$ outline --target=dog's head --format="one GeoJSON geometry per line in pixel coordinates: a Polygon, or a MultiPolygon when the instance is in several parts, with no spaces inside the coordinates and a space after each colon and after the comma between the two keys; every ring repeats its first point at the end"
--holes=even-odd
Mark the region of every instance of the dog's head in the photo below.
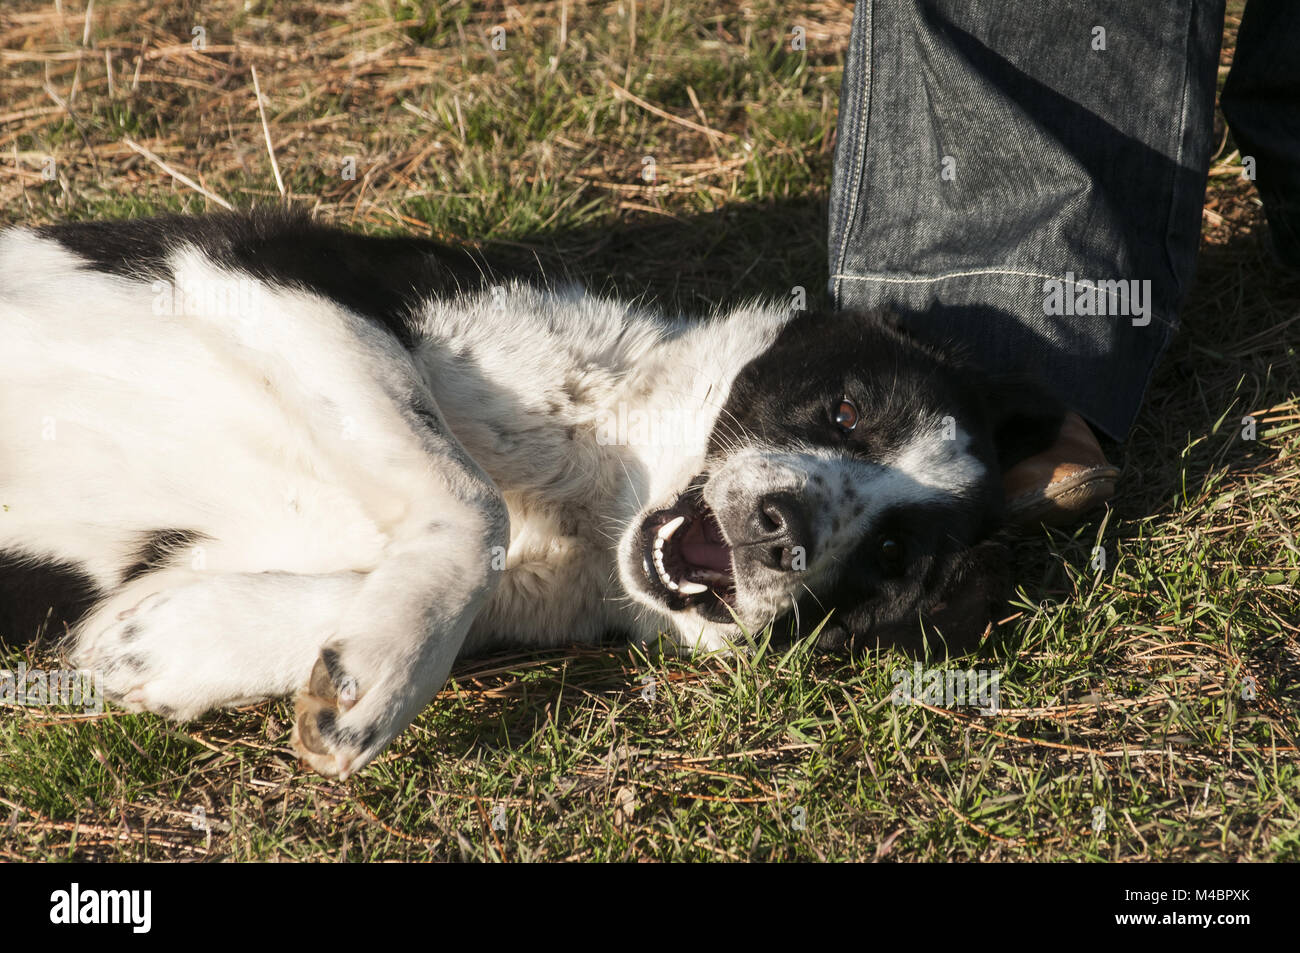
{"type": "Polygon", "coordinates": [[[688,642],[709,631],[737,638],[736,620],[751,632],[793,613],[806,631],[830,615],[818,640],[825,646],[920,648],[923,624],[957,652],[974,646],[1006,593],[1005,552],[988,538],[1002,524],[1002,470],[1052,443],[1063,419],[1061,407],[1024,382],[989,378],[908,336],[894,321],[879,315],[840,312],[802,316],[789,322],[765,351],[740,371],[714,424],[702,467],[691,479],[643,508],[621,538],[619,563],[624,585],[633,597],[669,616],[688,642]]]}

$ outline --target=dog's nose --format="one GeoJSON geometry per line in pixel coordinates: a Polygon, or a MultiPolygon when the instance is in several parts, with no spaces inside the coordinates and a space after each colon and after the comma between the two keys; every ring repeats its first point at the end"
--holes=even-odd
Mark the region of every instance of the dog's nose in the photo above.
{"type": "Polygon", "coordinates": [[[786,492],[775,492],[763,496],[758,501],[751,519],[752,541],[760,562],[769,568],[784,571],[805,570],[811,560],[811,534],[807,517],[803,507],[793,494],[786,492]]]}

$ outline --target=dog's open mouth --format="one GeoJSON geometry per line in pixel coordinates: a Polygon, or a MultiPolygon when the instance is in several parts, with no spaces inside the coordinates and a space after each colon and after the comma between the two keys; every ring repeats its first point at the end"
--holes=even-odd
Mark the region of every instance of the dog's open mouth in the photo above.
{"type": "Polygon", "coordinates": [[[643,570],[651,588],[675,611],[698,605],[705,616],[720,621],[733,621],[726,607],[735,605],[735,580],[731,549],[714,513],[705,503],[697,485],[693,485],[673,506],[651,513],[642,524],[643,570]]]}

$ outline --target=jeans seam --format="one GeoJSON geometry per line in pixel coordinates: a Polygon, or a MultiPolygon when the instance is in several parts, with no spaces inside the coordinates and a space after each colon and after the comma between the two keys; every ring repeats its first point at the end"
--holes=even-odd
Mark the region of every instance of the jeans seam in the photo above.
{"type": "MultiPolygon", "coordinates": [[[[1080,281],[1068,281],[1059,274],[1043,273],[1019,269],[997,268],[985,268],[950,272],[929,276],[897,276],[885,274],[865,275],[838,273],[831,277],[840,280],[869,281],[892,284],[917,284],[932,283],[957,278],[985,276],[1010,276],[1039,278],[1047,280],[1059,280],[1072,286],[1077,286],[1080,281]]],[[[1081,279],[1094,283],[1093,279],[1081,279]]]]}
{"type": "MultiPolygon", "coordinates": [[[[1166,222],[1164,230],[1164,251],[1167,269],[1175,284],[1180,284],[1175,258],[1171,248],[1176,219],[1179,212],[1179,188],[1187,173],[1183,164],[1186,153],[1187,140],[1190,134],[1189,114],[1191,95],[1192,73],[1197,64],[1196,60],[1198,37],[1194,31],[1197,24],[1197,15],[1193,7],[1189,5],[1184,34],[1186,38],[1182,86],[1178,119],[1179,124],[1170,198],[1166,206],[1166,222]]],[[[1191,278],[1190,274],[1185,276],[1188,280],[1178,287],[1176,306],[1186,294],[1191,278]]],[[[1191,271],[1195,270],[1196,253],[1193,253],[1191,271]]],[[[1202,189],[1199,205],[1204,206],[1204,189],[1202,189]]],[[[1203,212],[1198,218],[1198,225],[1203,219],[1203,212]]],[[[1199,228],[1197,243],[1199,247],[1199,228]]]]}
{"type": "Polygon", "coordinates": [[[869,125],[872,91],[874,84],[872,54],[873,0],[857,0],[863,12],[864,23],[861,59],[865,88],[861,94],[861,107],[856,111],[859,117],[852,130],[853,138],[853,160],[850,171],[849,202],[844,212],[845,216],[839,236],[839,247],[836,251],[832,295],[837,304],[840,299],[839,280],[843,271],[860,197],[865,185],[861,180],[865,164],[866,134],[869,125]]]}
{"type": "MultiPolygon", "coordinates": [[[[862,275],[837,273],[831,277],[836,281],[853,281],[872,282],[882,284],[930,284],[958,278],[1008,276],[1060,281],[1064,284],[1077,288],[1081,281],[1069,281],[1061,276],[1017,269],[1007,269],[989,268],[952,272],[931,276],[862,275]]],[[[1157,316],[1153,310],[1152,316],[1162,326],[1172,329],[1177,327],[1163,315],[1157,316]]],[[[1096,284],[1092,279],[1080,279],[1089,281],[1089,284],[1096,284]]]]}

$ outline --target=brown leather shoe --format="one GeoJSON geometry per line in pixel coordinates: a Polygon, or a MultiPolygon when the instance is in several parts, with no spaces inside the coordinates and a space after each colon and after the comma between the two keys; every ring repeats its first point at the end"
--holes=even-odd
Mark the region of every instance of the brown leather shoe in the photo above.
{"type": "Polygon", "coordinates": [[[1050,525],[1066,525],[1080,521],[1088,511],[1114,496],[1119,470],[1107,462],[1094,434],[1082,417],[1072,412],[1066,414],[1058,437],[1050,448],[1011,467],[1003,476],[1008,525],[1025,527],[1043,523],[1050,525]]]}

